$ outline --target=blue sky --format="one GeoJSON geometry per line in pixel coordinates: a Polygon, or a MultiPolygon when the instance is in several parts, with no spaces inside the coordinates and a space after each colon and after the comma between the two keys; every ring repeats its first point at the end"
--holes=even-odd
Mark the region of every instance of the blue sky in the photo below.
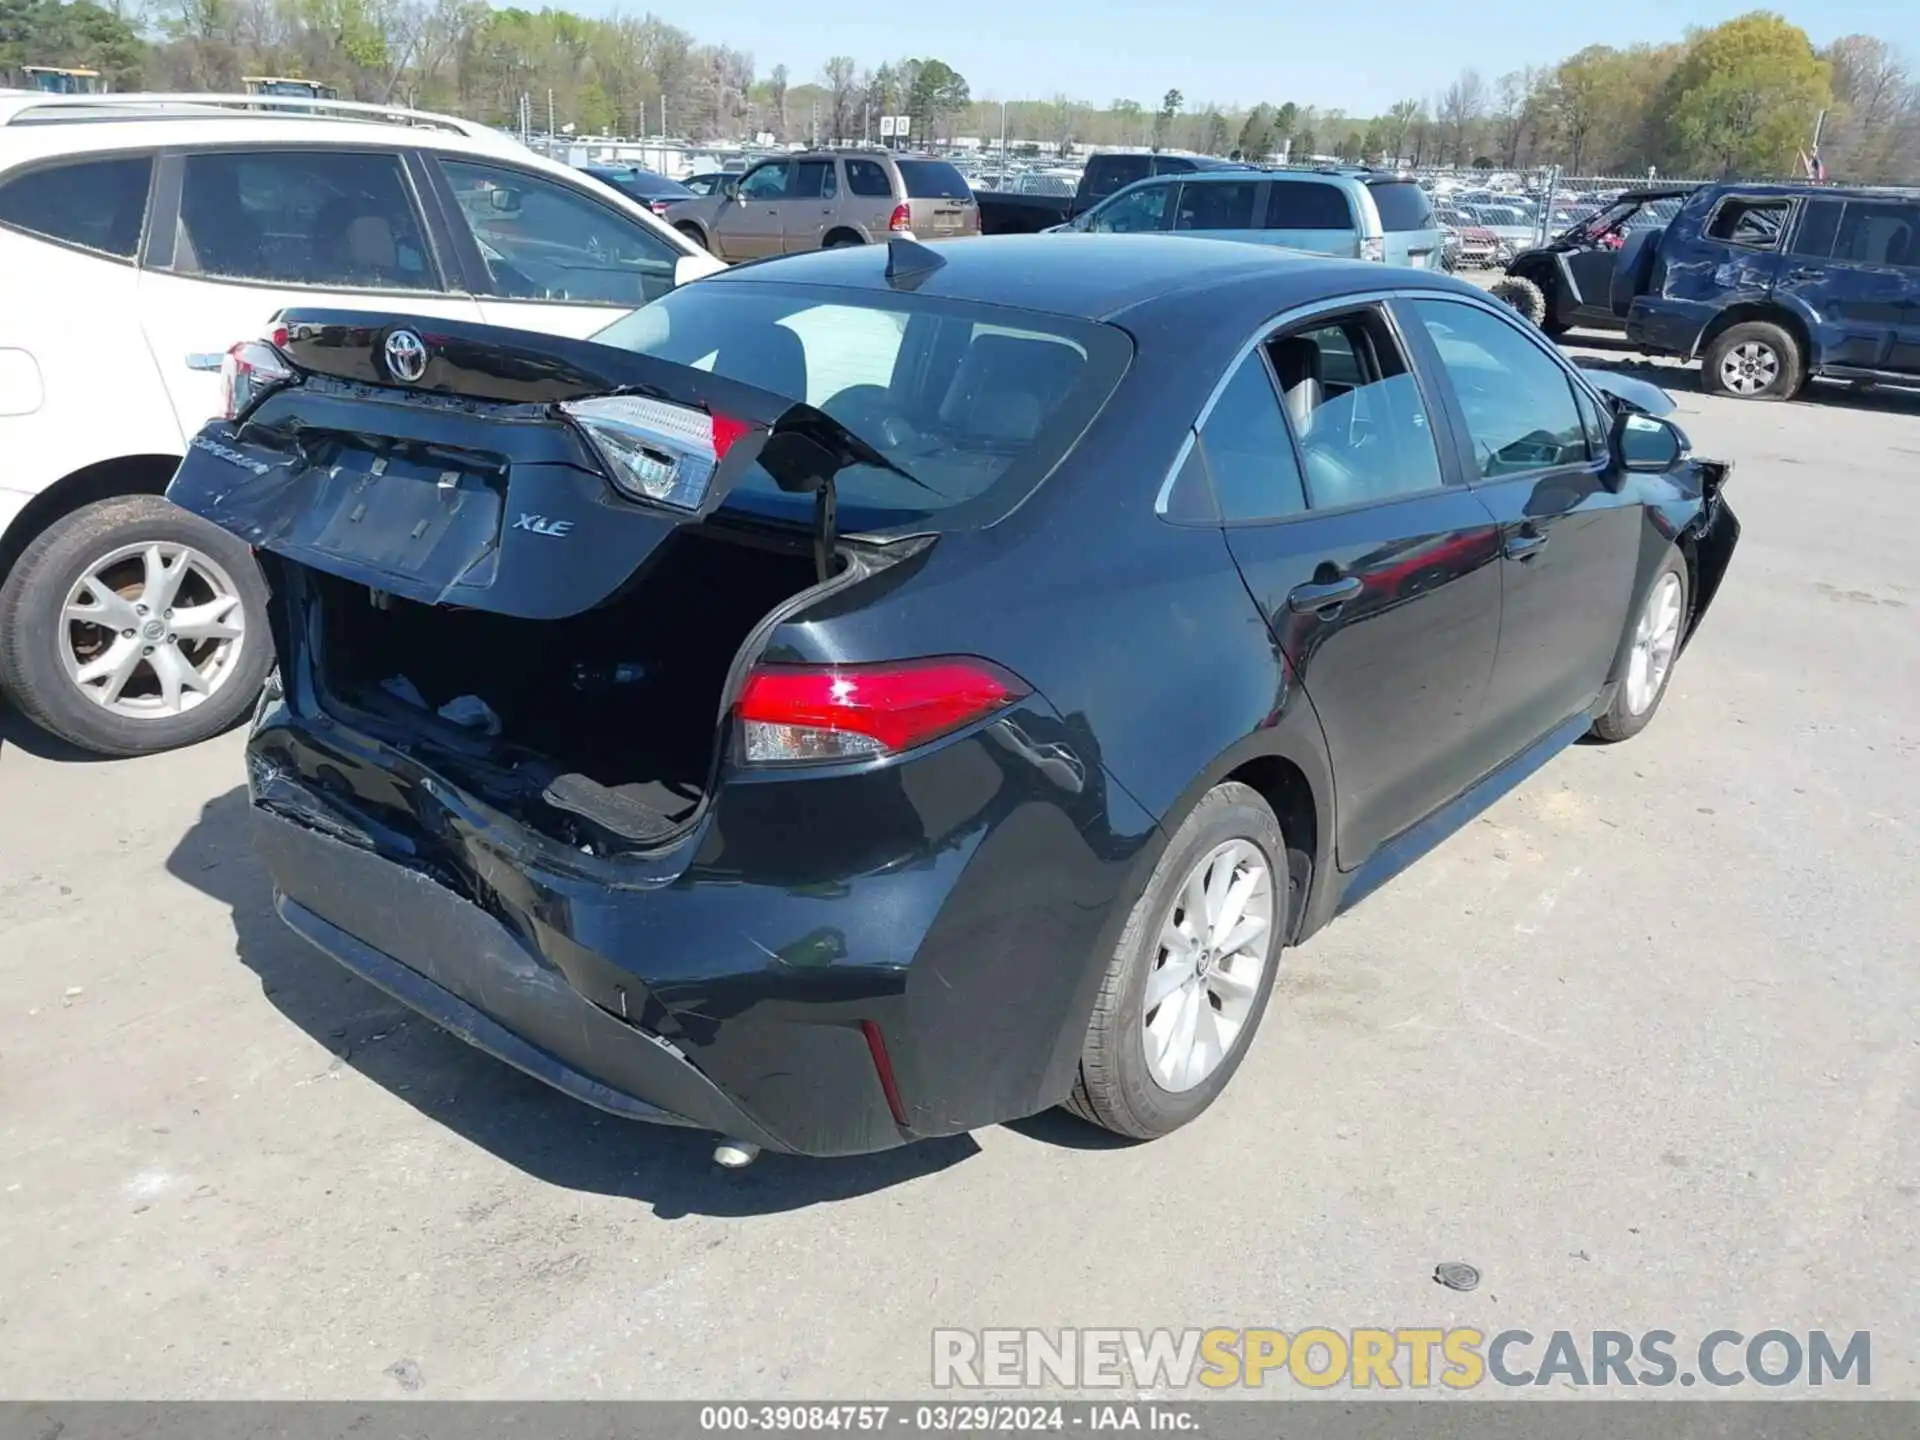
{"type": "MultiPolygon", "coordinates": [[[[570,7],[598,14],[650,10],[708,42],[726,43],[752,52],[761,74],[784,61],[796,83],[814,79],[827,56],[845,52],[867,65],[906,54],[941,57],[965,75],[978,99],[1043,99],[1061,91],[1102,105],[1116,96],[1154,103],[1170,86],[1180,88],[1191,104],[1289,100],[1358,114],[1379,112],[1399,97],[1433,95],[1470,63],[1489,79],[1529,63],[1552,62],[1588,44],[1678,39],[1687,26],[1715,23],[1757,7],[1753,0],[1381,0],[1282,5],[1238,0],[953,0],[812,4],[798,0],[571,0],[570,7]]],[[[1920,70],[1920,0],[1819,0],[1780,8],[1820,44],[1846,33],[1871,32],[1901,47],[1920,70]]]]}

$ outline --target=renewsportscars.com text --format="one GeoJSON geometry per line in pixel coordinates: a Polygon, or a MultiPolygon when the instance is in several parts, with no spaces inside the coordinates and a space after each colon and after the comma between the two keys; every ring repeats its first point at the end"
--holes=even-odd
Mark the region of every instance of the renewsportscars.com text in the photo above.
{"type": "Polygon", "coordinates": [[[1715,1330],[1691,1342],[1661,1329],[1532,1332],[1514,1328],[1492,1333],[1466,1327],[1308,1328],[1290,1333],[1275,1329],[1040,1329],[935,1330],[931,1382],[938,1389],[1103,1388],[1256,1388],[1288,1384],[1314,1389],[1470,1389],[1490,1383],[1505,1387],[1693,1387],[1871,1385],[1871,1332],[1832,1336],[1825,1332],[1715,1330]]]}

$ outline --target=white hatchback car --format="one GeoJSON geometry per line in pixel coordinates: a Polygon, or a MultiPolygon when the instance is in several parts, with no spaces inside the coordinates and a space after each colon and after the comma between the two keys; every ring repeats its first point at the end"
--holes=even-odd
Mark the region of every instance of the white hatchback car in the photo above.
{"type": "Polygon", "coordinates": [[[379,106],[248,97],[0,95],[0,687],[22,713],[59,738],[96,753],[130,756],[192,742],[223,730],[249,709],[272,662],[261,580],[245,545],[160,499],[191,437],[224,406],[221,360],[232,344],[259,335],[282,307],[320,305],[465,319],[583,338],[660,293],[723,267],[637,202],[478,123],[379,106]]]}

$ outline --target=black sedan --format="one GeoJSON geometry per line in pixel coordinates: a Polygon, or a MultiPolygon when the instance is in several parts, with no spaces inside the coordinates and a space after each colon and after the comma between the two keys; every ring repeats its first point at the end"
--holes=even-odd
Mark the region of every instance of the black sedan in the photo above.
{"type": "Polygon", "coordinates": [[[932,247],[905,240],[747,265],[671,293],[584,342],[424,318],[297,310],[228,358],[230,413],[198,436],[169,494],[263,552],[284,679],[260,709],[247,751],[257,836],[286,923],[349,968],[497,1057],[613,1113],[719,1131],[732,1152],[857,1153],[1024,1116],[1061,1103],[1124,1136],[1155,1137],[1195,1118],[1231,1080],[1262,1019],[1281,957],[1577,737],[1625,740],[1649,723],[1736,547],[1724,465],[1693,457],[1657,389],[1584,374],[1499,303],[1450,278],[1204,241],[1087,235],[932,247]]]}
{"type": "Polygon", "coordinates": [[[591,165],[582,167],[583,172],[609,185],[652,209],[655,214],[663,215],[672,204],[697,197],[694,192],[678,182],[650,171],[630,166],[591,165]]]}

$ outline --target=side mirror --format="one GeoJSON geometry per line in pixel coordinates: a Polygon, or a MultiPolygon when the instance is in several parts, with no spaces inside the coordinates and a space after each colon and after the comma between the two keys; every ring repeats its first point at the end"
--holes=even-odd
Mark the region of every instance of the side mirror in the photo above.
{"type": "Polygon", "coordinates": [[[1613,426],[1612,443],[1613,454],[1620,469],[1627,472],[1658,473],[1669,471],[1681,463],[1690,450],[1690,443],[1680,428],[1663,419],[1629,411],[1618,415],[1613,426]]]}
{"type": "Polygon", "coordinates": [[[721,183],[721,192],[728,201],[738,201],[740,198],[738,181],[734,179],[727,179],[721,183]]]}
{"type": "Polygon", "coordinates": [[[509,214],[518,213],[522,207],[522,197],[520,191],[504,187],[496,186],[488,190],[489,205],[494,212],[509,214]]]}

